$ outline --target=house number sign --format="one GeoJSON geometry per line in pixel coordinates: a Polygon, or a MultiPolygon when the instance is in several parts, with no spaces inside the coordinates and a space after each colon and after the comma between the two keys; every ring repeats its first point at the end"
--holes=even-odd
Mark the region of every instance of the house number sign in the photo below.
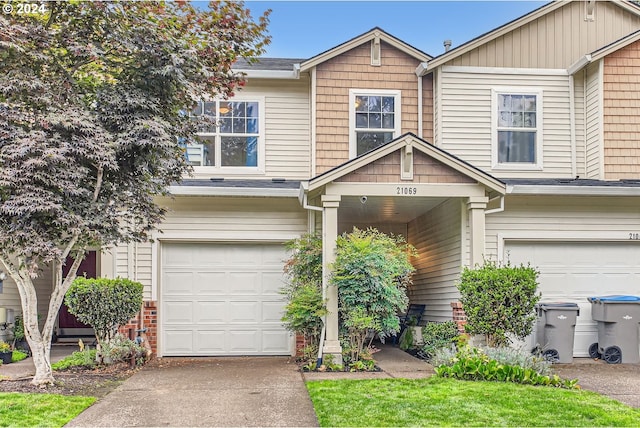
{"type": "Polygon", "coordinates": [[[409,187],[397,186],[396,189],[396,195],[417,195],[417,187],[409,187]]]}
{"type": "Polygon", "coordinates": [[[640,233],[636,232],[630,232],[629,235],[629,239],[632,240],[640,240],[640,233]]]}

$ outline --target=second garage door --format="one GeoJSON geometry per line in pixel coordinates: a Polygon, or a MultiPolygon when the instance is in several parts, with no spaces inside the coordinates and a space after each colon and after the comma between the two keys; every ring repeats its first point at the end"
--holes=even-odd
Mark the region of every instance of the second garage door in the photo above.
{"type": "Polygon", "coordinates": [[[243,245],[196,243],[171,243],[162,245],[161,268],[161,348],[164,356],[181,356],[196,355],[207,356],[230,355],[285,355],[291,353],[291,338],[280,322],[284,305],[283,296],[278,292],[283,284],[283,262],[286,257],[284,247],[278,244],[257,244],[243,245]]]}
{"type": "Polygon", "coordinates": [[[574,346],[574,357],[587,357],[589,345],[597,341],[596,323],[591,320],[591,305],[586,298],[592,296],[618,294],[629,294],[638,295],[640,291],[640,242],[510,242],[505,245],[505,260],[508,256],[512,263],[516,264],[529,262],[540,271],[539,282],[543,301],[572,302],[578,303],[580,307],[580,315],[577,321],[574,346]]]}

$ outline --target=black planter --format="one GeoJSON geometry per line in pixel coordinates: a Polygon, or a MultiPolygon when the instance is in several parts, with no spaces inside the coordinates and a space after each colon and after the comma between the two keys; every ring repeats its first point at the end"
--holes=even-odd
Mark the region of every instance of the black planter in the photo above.
{"type": "Polygon", "coordinates": [[[10,364],[12,361],[12,351],[8,351],[10,352],[0,352],[0,360],[2,360],[2,363],[5,364],[10,364]]]}

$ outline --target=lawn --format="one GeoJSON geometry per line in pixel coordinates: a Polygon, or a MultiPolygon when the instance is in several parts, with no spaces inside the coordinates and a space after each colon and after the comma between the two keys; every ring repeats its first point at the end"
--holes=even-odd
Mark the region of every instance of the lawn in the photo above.
{"type": "Polygon", "coordinates": [[[640,411],[603,396],[585,390],[569,390],[547,387],[537,387],[508,383],[463,381],[433,377],[428,379],[412,380],[402,379],[309,381],[307,386],[321,426],[534,426],[640,426],[640,411]]]}
{"type": "Polygon", "coordinates": [[[95,397],[65,396],[53,394],[0,393],[0,427],[12,427],[16,426],[25,427],[37,426],[56,427],[62,427],[85,409],[95,402],[95,397]]]}

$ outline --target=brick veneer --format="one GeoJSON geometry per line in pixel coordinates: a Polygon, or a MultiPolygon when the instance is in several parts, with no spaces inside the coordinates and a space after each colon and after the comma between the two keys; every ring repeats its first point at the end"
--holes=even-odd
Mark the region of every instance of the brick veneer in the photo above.
{"type": "MultiPolygon", "coordinates": [[[[154,355],[157,355],[157,301],[145,301],[143,306],[144,326],[147,330],[146,335],[149,344],[152,350],[154,355]]],[[[129,335],[129,329],[133,329],[134,335],[138,335],[134,331],[139,328],[139,314],[138,314],[133,318],[124,326],[120,327],[119,332],[125,335],[129,335]]]]}
{"type": "Polygon", "coordinates": [[[451,302],[451,304],[453,315],[453,321],[457,323],[459,333],[465,333],[465,326],[467,322],[467,317],[464,311],[463,306],[461,302],[455,301],[457,302],[451,302]]]}

